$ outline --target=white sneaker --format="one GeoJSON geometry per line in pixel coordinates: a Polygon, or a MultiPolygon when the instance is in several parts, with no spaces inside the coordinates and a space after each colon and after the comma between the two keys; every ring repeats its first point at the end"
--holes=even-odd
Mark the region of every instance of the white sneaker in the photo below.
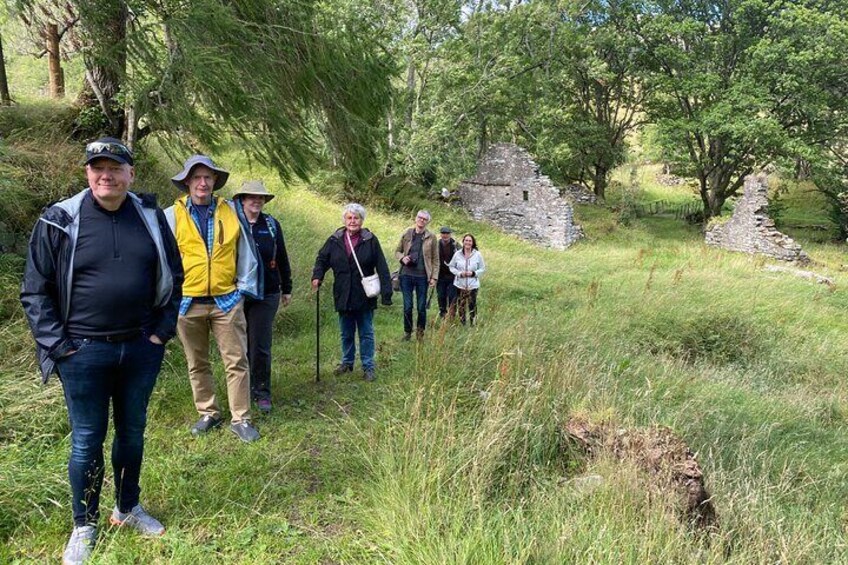
{"type": "Polygon", "coordinates": [[[63,552],[62,565],[81,565],[85,563],[91,555],[96,541],[97,531],[95,526],[90,525],[75,527],[63,552]]]}
{"type": "Polygon", "coordinates": [[[137,504],[130,512],[124,513],[120,512],[116,506],[110,518],[110,523],[117,526],[124,526],[129,527],[137,531],[144,536],[151,537],[162,536],[165,532],[165,528],[162,523],[145,511],[141,504],[137,504]]]}

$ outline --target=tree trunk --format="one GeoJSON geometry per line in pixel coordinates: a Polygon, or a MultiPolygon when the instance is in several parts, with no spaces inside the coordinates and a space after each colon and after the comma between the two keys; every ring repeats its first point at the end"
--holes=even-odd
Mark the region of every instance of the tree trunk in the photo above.
{"type": "Polygon", "coordinates": [[[593,186],[596,197],[600,199],[605,199],[605,191],[607,184],[607,178],[608,170],[604,167],[595,165],[593,177],[593,186]]]}
{"type": "Polygon", "coordinates": [[[699,173],[698,179],[699,183],[699,195],[702,201],[705,221],[713,216],[709,189],[706,176],[699,173]]]}
{"type": "Polygon", "coordinates": [[[109,123],[105,133],[118,138],[126,138],[124,107],[116,101],[126,70],[126,35],[128,12],[126,2],[119,0],[98,1],[92,0],[83,0],[79,5],[83,36],[87,91],[80,94],[80,102],[90,104],[95,99],[109,123]]]}
{"type": "Polygon", "coordinates": [[[411,135],[415,107],[414,107],[416,98],[415,94],[416,86],[415,61],[410,56],[410,60],[408,64],[406,85],[407,93],[407,105],[405,119],[405,126],[408,134],[411,135]]]}
{"type": "Polygon", "coordinates": [[[63,70],[61,69],[58,25],[54,23],[48,23],[45,27],[45,45],[48,61],[48,71],[49,97],[56,99],[63,98],[65,94],[63,70]]]}
{"type": "Polygon", "coordinates": [[[488,149],[488,132],[486,115],[481,111],[479,113],[478,128],[478,138],[477,159],[478,163],[483,157],[488,149]]]}
{"type": "Polygon", "coordinates": [[[4,58],[2,44],[2,36],[0,36],[0,106],[7,106],[11,105],[11,99],[9,91],[4,58]]]}

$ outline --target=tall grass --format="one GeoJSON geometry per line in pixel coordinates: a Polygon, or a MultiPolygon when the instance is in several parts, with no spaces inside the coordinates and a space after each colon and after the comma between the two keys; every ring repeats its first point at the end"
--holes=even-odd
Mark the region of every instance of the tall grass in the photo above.
{"type": "MultiPolygon", "coordinates": [[[[820,270],[835,280],[835,289],[763,270],[764,261],[704,247],[699,230],[667,218],[636,220],[624,227],[610,210],[580,206],[577,212],[588,238],[566,252],[540,249],[470,219],[458,209],[431,204],[434,222],[476,234],[488,266],[480,296],[479,326],[469,328],[435,322],[422,343],[402,343],[400,303],[377,311],[378,381],[368,385],[358,373],[338,378],[328,372],[339,354],[338,331],[330,297],[324,293],[320,309],[322,382],[314,383],[316,303],[307,286],[316,250],[339,224],[340,203],[298,186],[284,187],[267,172],[228,154],[220,162],[233,170],[233,189],[245,178],[262,177],[277,197],[269,206],[281,219],[294,268],[294,302],[275,321],[273,384],[275,412],[256,420],[264,439],[246,447],[225,431],[195,440],[187,432],[195,417],[180,344],[172,343],[151,403],[142,494],[144,503],[168,525],[166,537],[152,541],[106,528],[94,556],[98,562],[381,563],[702,563],[845,562],[848,558],[848,407],[845,276],[840,267],[841,248],[822,244],[810,248],[820,270]],[[694,534],[680,519],[674,497],[638,469],[603,458],[588,460],[564,439],[561,424],[574,413],[621,427],[668,425],[697,453],[720,518],[718,533],[694,534]]],[[[2,322],[0,346],[0,562],[57,560],[70,527],[66,473],[69,429],[58,383],[37,385],[31,343],[15,297],[21,264],[11,259],[0,268],[2,322]]],[[[370,206],[366,225],[379,236],[388,257],[411,218],[370,206]]],[[[158,187],[168,182],[162,166],[148,177],[158,187]]],[[[218,389],[224,391],[220,362],[215,361],[218,389]]],[[[112,484],[107,478],[103,500],[107,508],[112,484]]]]}

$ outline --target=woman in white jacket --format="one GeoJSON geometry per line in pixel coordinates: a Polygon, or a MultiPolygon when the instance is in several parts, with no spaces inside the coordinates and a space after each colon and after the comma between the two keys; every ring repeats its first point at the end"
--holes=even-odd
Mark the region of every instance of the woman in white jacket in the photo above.
{"type": "Polygon", "coordinates": [[[485,264],[483,258],[478,249],[476,240],[472,234],[468,233],[462,237],[462,248],[455,252],[449,264],[450,271],[455,275],[454,285],[458,290],[458,297],[456,303],[459,310],[461,324],[466,325],[466,307],[468,308],[470,323],[473,327],[475,321],[477,309],[477,296],[479,288],[479,277],[485,270],[485,264]]]}

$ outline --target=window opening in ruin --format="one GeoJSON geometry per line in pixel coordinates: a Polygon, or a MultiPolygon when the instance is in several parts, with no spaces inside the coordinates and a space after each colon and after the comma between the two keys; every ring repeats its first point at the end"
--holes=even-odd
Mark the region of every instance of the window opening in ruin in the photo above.
{"type": "Polygon", "coordinates": [[[527,190],[524,190],[523,193],[523,201],[525,201],[525,202],[529,200],[529,194],[527,190]]]}

